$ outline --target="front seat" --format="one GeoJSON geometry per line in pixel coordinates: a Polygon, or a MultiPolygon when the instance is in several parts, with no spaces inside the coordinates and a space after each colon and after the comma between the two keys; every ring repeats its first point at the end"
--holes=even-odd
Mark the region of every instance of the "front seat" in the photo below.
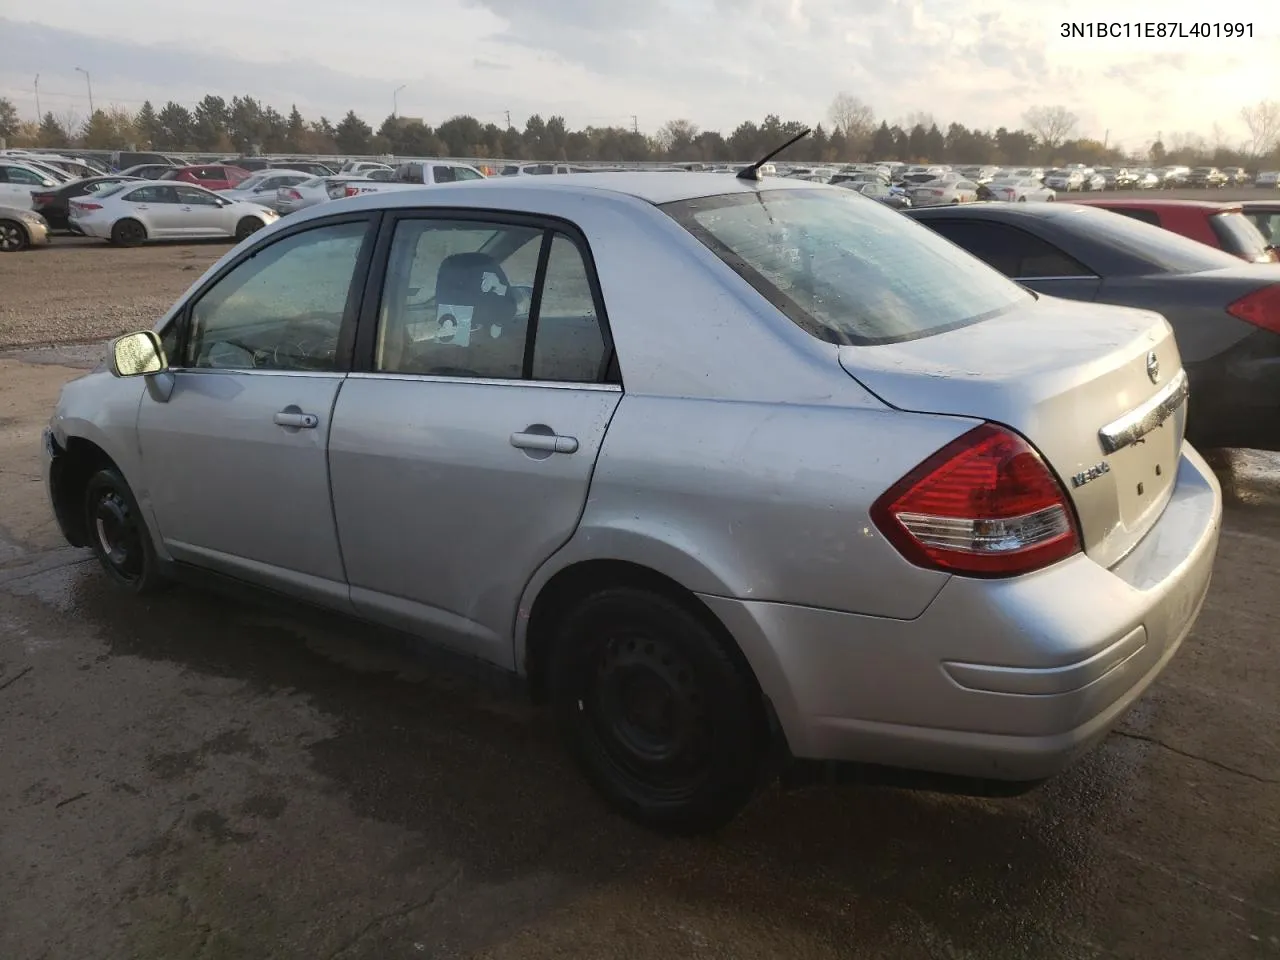
{"type": "Polygon", "coordinates": [[[453,320],[456,332],[451,341],[444,330],[422,346],[428,366],[427,373],[518,379],[522,374],[524,349],[523,324],[516,324],[517,303],[508,279],[498,261],[488,254],[474,252],[450,255],[441,262],[436,279],[436,319],[444,323],[453,320]]]}

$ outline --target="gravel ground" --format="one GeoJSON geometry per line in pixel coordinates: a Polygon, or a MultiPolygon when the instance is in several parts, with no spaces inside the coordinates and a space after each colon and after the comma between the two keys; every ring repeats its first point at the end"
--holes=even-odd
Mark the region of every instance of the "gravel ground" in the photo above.
{"type": "Polygon", "coordinates": [[[16,255],[0,256],[0,348],[44,344],[103,340],[132,330],[149,327],[203,271],[230,248],[230,242],[201,242],[181,244],[159,244],[127,249],[57,237],[50,247],[16,255]]]}

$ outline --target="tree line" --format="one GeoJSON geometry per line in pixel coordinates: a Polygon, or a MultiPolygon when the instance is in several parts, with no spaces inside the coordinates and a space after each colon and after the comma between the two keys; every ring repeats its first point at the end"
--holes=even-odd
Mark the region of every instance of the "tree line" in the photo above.
{"type": "MultiPolygon", "coordinates": [[[[276,154],[436,156],[521,160],[635,162],[738,162],[762,156],[808,126],[770,114],[760,122],[744,121],[726,135],[681,119],[668,121],[652,135],[614,125],[570,130],[562,116],[531,116],[521,130],[459,114],[434,127],[420,119],[389,115],[375,129],[352,110],[335,123],[325,116],[308,121],[294,105],[286,115],[250,96],[205,96],[192,109],[170,100],[158,109],[148,100],[136,113],[118,106],[96,110],[86,121],[71,113],[46,112],[39,122],[21,121],[13,103],[0,97],[0,135],[10,147],[37,146],[196,152],[225,155],[258,152],[276,154]]],[[[869,105],[843,92],[831,102],[824,122],[778,159],[816,163],[886,160],[1025,165],[1074,161],[1112,165],[1128,163],[1280,166],[1280,102],[1265,100],[1240,112],[1250,135],[1245,143],[1229,143],[1216,122],[1212,139],[1196,133],[1172,134],[1129,154],[1108,143],[1077,135],[1078,117],[1062,106],[1035,106],[1023,113],[1021,127],[986,130],[937,121],[931,113],[918,112],[898,120],[877,119],[869,105]]]]}

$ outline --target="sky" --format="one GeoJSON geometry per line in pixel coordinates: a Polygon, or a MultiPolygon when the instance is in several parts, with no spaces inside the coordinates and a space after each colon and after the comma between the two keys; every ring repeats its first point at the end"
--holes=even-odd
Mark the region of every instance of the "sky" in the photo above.
{"type": "Polygon", "coordinates": [[[1280,0],[1237,0],[1217,5],[1187,0],[804,0],[382,0],[366,5],[345,0],[219,0],[213,17],[165,0],[71,0],[26,4],[0,0],[0,95],[13,100],[24,117],[34,117],[37,73],[42,109],[88,116],[87,70],[96,106],[195,101],[205,94],[251,95],[286,112],[294,102],[306,116],[338,119],[351,108],[375,126],[398,105],[399,113],[435,124],[460,112],[505,125],[507,115],[519,127],[531,113],[563,115],[570,126],[635,124],[648,133],[674,117],[726,133],[744,119],[760,120],[769,113],[810,123],[825,122],[831,99],[842,90],[857,96],[890,123],[916,111],[978,127],[1017,126],[1030,105],[1063,105],[1080,117],[1079,132],[1131,149],[1186,131],[1234,144],[1246,135],[1239,108],[1266,98],[1280,100],[1280,0]],[[1062,19],[1115,22],[1201,22],[1211,13],[1251,27],[1253,37],[1062,39],[1062,19]]]}

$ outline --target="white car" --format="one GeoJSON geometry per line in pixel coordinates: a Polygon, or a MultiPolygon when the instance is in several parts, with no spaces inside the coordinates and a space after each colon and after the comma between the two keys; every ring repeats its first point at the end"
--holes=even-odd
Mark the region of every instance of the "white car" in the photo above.
{"type": "Polygon", "coordinates": [[[218,195],[232,200],[252,202],[276,209],[280,190],[313,179],[312,175],[297,170],[272,168],[254,173],[231,189],[216,191],[218,195]]]}
{"type": "Polygon", "coordinates": [[[1105,190],[1107,185],[1106,176],[1095,171],[1082,171],[1082,189],[1086,191],[1096,191],[1100,192],[1105,190]]]}
{"type": "Polygon", "coordinates": [[[978,200],[978,185],[974,182],[963,179],[957,174],[949,173],[935,179],[909,188],[907,192],[913,206],[918,207],[956,204],[972,202],[978,200]]]}
{"type": "Polygon", "coordinates": [[[130,246],[156,239],[228,237],[241,240],[280,217],[275,210],[259,204],[229,199],[197,185],[168,181],[135,181],[70,202],[69,223],[72,230],[83,235],[100,238],[122,246],[130,246]]]}
{"type": "Polygon", "coordinates": [[[1084,190],[1085,178],[1081,170],[1052,170],[1043,179],[1044,185],[1051,189],[1071,192],[1084,190]]]}
{"type": "Polygon", "coordinates": [[[1258,175],[1254,183],[1254,187],[1259,187],[1274,188],[1280,185],[1280,171],[1262,171],[1258,175]]]}
{"type": "Polygon", "coordinates": [[[345,190],[346,197],[401,189],[448,184],[473,180],[485,180],[485,176],[481,171],[470,165],[449,161],[427,159],[407,161],[399,165],[395,170],[394,178],[390,181],[357,182],[348,184],[345,190]]]}
{"type": "Polygon", "coordinates": [[[1038,180],[1030,177],[1022,178],[1015,177],[993,180],[985,187],[995,201],[1023,202],[1034,201],[1051,202],[1056,199],[1056,192],[1043,184],[1038,180]]]}
{"type": "Polygon", "coordinates": [[[378,170],[390,171],[394,169],[388,164],[372,161],[347,161],[338,170],[339,174],[358,177],[366,175],[371,172],[378,170]]]}
{"type": "Polygon", "coordinates": [[[52,173],[37,168],[26,162],[4,159],[0,159],[0,205],[22,208],[29,208],[33,206],[32,195],[36,192],[57,187],[66,182],[56,178],[52,173]]]}
{"type": "Polygon", "coordinates": [[[273,206],[281,215],[290,214],[315,205],[344,197],[346,185],[353,183],[371,183],[375,181],[368,177],[338,175],[309,178],[291,186],[279,187],[273,206]]]}

